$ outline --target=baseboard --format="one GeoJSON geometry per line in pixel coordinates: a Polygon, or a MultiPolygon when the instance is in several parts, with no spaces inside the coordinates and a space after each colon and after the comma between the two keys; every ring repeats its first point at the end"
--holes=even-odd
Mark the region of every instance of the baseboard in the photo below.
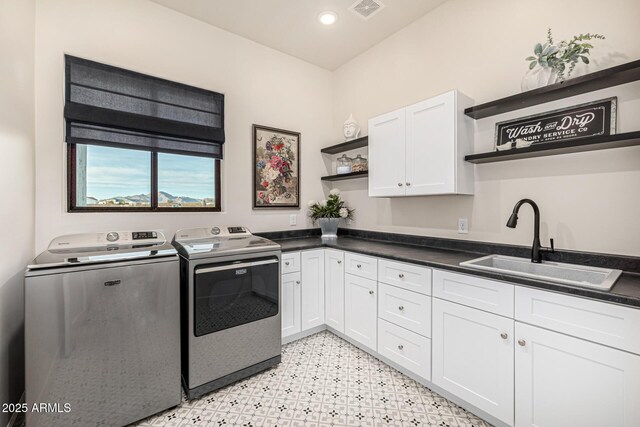
{"type": "MultiPolygon", "coordinates": [[[[13,427],[17,419],[20,414],[16,412],[13,412],[9,421],[7,425],[7,427],[13,427]]],[[[20,399],[18,403],[21,404],[25,402],[25,393],[23,392],[20,399]]]]}
{"type": "Polygon", "coordinates": [[[298,340],[317,333],[323,331],[327,329],[327,325],[323,324],[307,330],[294,334],[282,338],[282,345],[284,345],[298,340]]]}

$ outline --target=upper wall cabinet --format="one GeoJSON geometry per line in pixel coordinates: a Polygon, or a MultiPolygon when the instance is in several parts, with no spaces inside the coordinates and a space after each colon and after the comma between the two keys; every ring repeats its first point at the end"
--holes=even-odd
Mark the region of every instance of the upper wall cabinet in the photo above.
{"type": "Polygon", "coordinates": [[[473,123],[464,113],[464,109],[474,102],[459,92],[454,90],[427,100],[369,119],[368,125],[369,145],[369,197],[378,197],[416,196],[446,194],[473,194],[473,166],[464,161],[464,155],[473,152],[473,123]]]}

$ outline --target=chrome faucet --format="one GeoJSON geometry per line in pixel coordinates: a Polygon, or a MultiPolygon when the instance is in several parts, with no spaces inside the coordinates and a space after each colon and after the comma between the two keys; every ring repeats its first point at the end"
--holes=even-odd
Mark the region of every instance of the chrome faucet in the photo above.
{"type": "Polygon", "coordinates": [[[539,231],[540,227],[540,213],[537,205],[532,199],[523,199],[518,201],[514,207],[513,211],[508,220],[506,226],[510,228],[515,228],[518,220],[518,212],[521,206],[526,203],[532,206],[534,213],[534,236],[531,253],[531,262],[538,263],[542,262],[542,252],[554,253],[554,242],[553,238],[550,238],[550,248],[542,247],[540,243],[539,231]]]}

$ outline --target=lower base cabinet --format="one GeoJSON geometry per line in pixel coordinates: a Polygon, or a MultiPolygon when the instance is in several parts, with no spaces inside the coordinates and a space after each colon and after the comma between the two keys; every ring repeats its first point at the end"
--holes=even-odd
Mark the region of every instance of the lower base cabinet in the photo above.
{"type": "Polygon", "coordinates": [[[386,321],[382,319],[378,319],[378,353],[405,368],[425,379],[431,380],[431,340],[425,337],[386,321]]]}
{"type": "Polygon", "coordinates": [[[281,297],[280,308],[281,312],[282,338],[301,332],[301,276],[300,272],[294,272],[281,275],[281,297]]]}
{"type": "Polygon", "coordinates": [[[640,426],[640,356],[533,326],[516,322],[516,338],[517,342],[515,354],[516,372],[515,406],[517,427],[545,427],[568,426],[593,427],[633,427],[640,426]]]}
{"type": "Polygon", "coordinates": [[[350,274],[345,274],[345,335],[363,345],[375,351],[377,347],[377,284],[375,280],[368,279],[350,274]]]}
{"type": "Polygon", "coordinates": [[[437,385],[509,425],[514,425],[514,320],[433,297],[432,341],[433,348],[432,363],[432,382],[437,385]]]}

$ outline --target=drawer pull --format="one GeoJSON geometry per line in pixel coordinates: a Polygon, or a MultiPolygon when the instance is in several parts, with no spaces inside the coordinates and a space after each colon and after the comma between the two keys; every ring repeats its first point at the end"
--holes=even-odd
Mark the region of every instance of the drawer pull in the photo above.
{"type": "Polygon", "coordinates": [[[298,284],[302,283],[298,280],[296,282],[296,284],[300,285],[298,284]]]}
{"type": "Polygon", "coordinates": [[[370,295],[373,295],[374,293],[373,289],[372,291],[371,289],[369,292],[370,295]]]}
{"type": "Polygon", "coordinates": [[[361,264],[357,264],[356,267],[360,269],[362,266],[361,264]]]}
{"type": "Polygon", "coordinates": [[[287,266],[290,264],[287,260],[285,263],[286,267],[287,266]]]}
{"type": "Polygon", "coordinates": [[[410,182],[406,182],[406,186],[410,186],[412,184],[410,182]]]}
{"type": "Polygon", "coordinates": [[[402,183],[398,183],[398,187],[402,187],[403,184],[402,183]]]}
{"type": "Polygon", "coordinates": [[[397,308],[401,311],[405,310],[404,309],[404,305],[403,307],[402,305],[397,308]]]}
{"type": "Polygon", "coordinates": [[[518,343],[519,345],[524,347],[526,345],[526,341],[522,339],[518,340],[518,343]]]}
{"type": "Polygon", "coordinates": [[[343,262],[340,260],[338,260],[337,263],[340,264],[343,262]]]}
{"type": "Polygon", "coordinates": [[[397,276],[401,279],[404,278],[404,274],[402,273],[401,273],[397,276]]]}
{"type": "Polygon", "coordinates": [[[503,332],[503,333],[500,334],[501,338],[505,340],[508,338],[508,334],[503,332]]]}
{"type": "Polygon", "coordinates": [[[399,346],[398,344],[398,349],[401,350],[403,350],[403,346],[401,343],[399,346]]]}

